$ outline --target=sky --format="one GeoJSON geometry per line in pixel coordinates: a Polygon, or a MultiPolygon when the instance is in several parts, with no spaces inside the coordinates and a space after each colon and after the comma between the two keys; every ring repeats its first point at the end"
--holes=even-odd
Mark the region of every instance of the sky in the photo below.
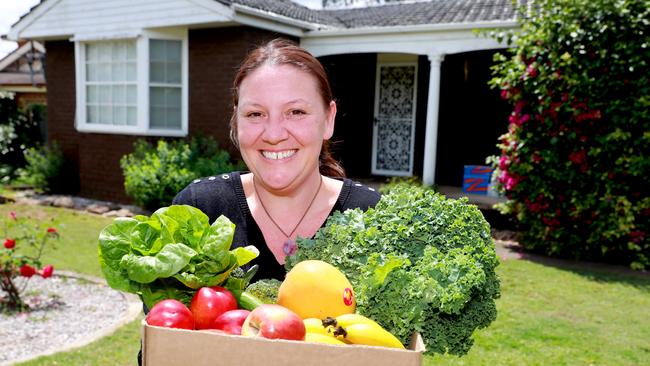
{"type": "MultiPolygon", "coordinates": [[[[39,0],[0,0],[0,35],[6,35],[10,29],[11,25],[18,21],[20,17],[28,12],[30,8],[39,3],[39,0]]],[[[4,58],[7,54],[16,49],[17,45],[15,42],[0,40],[0,59],[4,58]]]]}

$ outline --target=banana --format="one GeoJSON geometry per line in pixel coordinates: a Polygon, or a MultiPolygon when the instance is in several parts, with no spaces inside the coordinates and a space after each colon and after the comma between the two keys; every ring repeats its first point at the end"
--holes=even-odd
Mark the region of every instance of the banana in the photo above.
{"type": "Polygon", "coordinates": [[[320,333],[311,333],[307,332],[305,336],[305,340],[306,342],[310,342],[330,344],[345,345],[346,343],[329,335],[325,335],[320,333]]]}
{"type": "Polygon", "coordinates": [[[307,318],[303,320],[306,330],[307,333],[316,333],[333,337],[333,335],[329,334],[328,335],[328,330],[323,324],[321,320],[317,318],[307,318]]]}
{"type": "Polygon", "coordinates": [[[389,332],[377,325],[362,323],[356,323],[345,327],[342,333],[346,342],[353,344],[358,344],[396,348],[404,349],[405,348],[399,340],[389,332]]]}
{"type": "Polygon", "coordinates": [[[345,328],[353,324],[369,324],[374,325],[378,327],[382,327],[373,320],[366,317],[362,315],[352,313],[354,314],[342,314],[335,318],[336,322],[336,325],[345,328]]]}

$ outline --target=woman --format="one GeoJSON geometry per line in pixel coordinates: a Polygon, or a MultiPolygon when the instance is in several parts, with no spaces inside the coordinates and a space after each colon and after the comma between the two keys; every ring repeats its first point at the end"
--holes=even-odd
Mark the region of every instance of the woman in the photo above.
{"type": "Polygon", "coordinates": [[[291,41],[276,39],[252,51],[243,62],[235,77],[233,87],[233,110],[230,122],[231,136],[250,172],[241,174],[237,172],[196,180],[177,195],[173,204],[187,204],[198,208],[208,215],[211,223],[220,215],[226,215],[236,226],[233,247],[255,245],[261,252],[254,262],[260,265],[255,279],[274,278],[282,280],[285,274],[283,266],[286,256],[294,253],[296,237],[312,237],[333,212],[354,208],[366,209],[375,205],[381,196],[376,191],[344,178],[343,168],[331,157],[328,147],[328,140],[333,134],[336,107],[324,68],[317,59],[291,41]]]}

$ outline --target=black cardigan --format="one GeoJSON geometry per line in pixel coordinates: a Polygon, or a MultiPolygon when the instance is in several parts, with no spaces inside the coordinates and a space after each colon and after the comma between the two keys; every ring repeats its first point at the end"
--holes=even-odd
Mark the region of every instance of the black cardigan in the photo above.
{"type": "MultiPolygon", "coordinates": [[[[283,281],[286,271],[283,265],[279,264],[266,244],[261,231],[259,227],[253,218],[247,203],[242,184],[241,177],[239,172],[198,179],[191,183],[176,196],[173,202],[175,204],[186,204],[198,208],[208,216],[211,224],[221,215],[226,216],[236,225],[232,248],[249,245],[254,245],[260,252],[259,257],[252,261],[251,264],[259,264],[259,269],[253,280],[265,278],[275,278],[283,281]]],[[[348,209],[359,208],[365,211],[370,207],[374,207],[380,198],[380,194],[372,188],[368,187],[346,178],[343,181],[343,186],[337,201],[330,212],[330,216],[336,211],[344,211],[348,209]]]]}

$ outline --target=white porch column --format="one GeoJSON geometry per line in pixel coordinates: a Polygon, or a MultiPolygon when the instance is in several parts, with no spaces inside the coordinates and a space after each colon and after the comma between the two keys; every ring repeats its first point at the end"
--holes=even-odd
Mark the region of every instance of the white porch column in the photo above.
{"type": "Polygon", "coordinates": [[[430,76],[429,81],[427,109],[424,152],[423,173],[423,184],[430,186],[434,184],[436,164],[436,157],[438,126],[438,121],[440,93],[440,75],[441,63],[444,58],[444,54],[437,54],[433,53],[427,55],[430,62],[430,76]]]}

